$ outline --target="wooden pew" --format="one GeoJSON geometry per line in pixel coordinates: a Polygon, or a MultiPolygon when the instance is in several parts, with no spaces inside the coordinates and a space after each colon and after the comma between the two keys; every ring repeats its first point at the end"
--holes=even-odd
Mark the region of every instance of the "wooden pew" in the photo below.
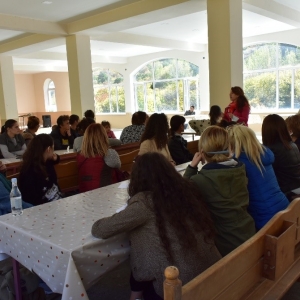
{"type": "Polygon", "coordinates": [[[77,191],[78,189],[78,172],[77,161],[68,161],[70,162],[62,163],[60,162],[59,164],[55,165],[55,168],[57,176],[58,184],[62,192],[77,191]]]}
{"type": "Polygon", "coordinates": [[[138,142],[136,143],[125,144],[123,145],[111,147],[112,149],[116,150],[119,155],[125,154],[133,151],[137,149],[139,149],[140,145],[140,143],[138,142]]]}
{"type": "Polygon", "coordinates": [[[119,155],[121,162],[121,169],[122,171],[126,171],[130,173],[134,162],[134,158],[138,155],[139,149],[137,149],[133,151],[128,153],[119,155]]]}
{"type": "Polygon", "coordinates": [[[300,276],[300,198],[296,198],[287,209],[278,213],[257,233],[250,239],[181,288],[181,283],[178,279],[178,270],[174,267],[168,267],[165,272],[166,278],[164,285],[164,300],[192,300],[199,299],[203,300],[222,299],[238,300],[239,299],[280,299],[300,276]]]}
{"type": "Polygon", "coordinates": [[[198,148],[199,140],[194,140],[196,141],[191,141],[187,143],[187,148],[192,154],[196,154],[194,153],[198,152],[198,148]]]}

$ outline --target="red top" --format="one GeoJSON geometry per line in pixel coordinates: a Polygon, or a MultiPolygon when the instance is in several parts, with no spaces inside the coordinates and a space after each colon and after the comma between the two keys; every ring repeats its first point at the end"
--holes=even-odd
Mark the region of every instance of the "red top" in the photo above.
{"type": "Polygon", "coordinates": [[[250,106],[246,104],[242,109],[243,110],[238,111],[236,108],[236,102],[231,102],[225,109],[224,116],[223,114],[223,119],[224,119],[229,122],[232,121],[233,121],[229,115],[229,114],[233,114],[234,116],[238,118],[237,123],[242,123],[247,126],[248,126],[248,120],[250,112],[250,106]]]}
{"type": "Polygon", "coordinates": [[[107,132],[108,139],[109,138],[116,138],[116,137],[113,131],[109,130],[111,131],[107,132]]]}

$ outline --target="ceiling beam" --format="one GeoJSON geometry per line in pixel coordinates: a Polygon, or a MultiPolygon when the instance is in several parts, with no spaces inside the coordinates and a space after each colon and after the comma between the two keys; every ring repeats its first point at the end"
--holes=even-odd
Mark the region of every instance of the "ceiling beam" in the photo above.
{"type": "Polygon", "coordinates": [[[243,8],[254,13],[285,23],[300,28],[300,13],[297,11],[286,6],[271,0],[243,0],[243,8]]]}
{"type": "Polygon", "coordinates": [[[34,19],[16,16],[12,15],[0,14],[0,29],[4,29],[8,30],[19,31],[30,33],[42,34],[51,35],[66,35],[66,31],[63,25],[58,23],[45,21],[34,19]]]}
{"type": "MultiPolygon", "coordinates": [[[[183,3],[192,2],[196,3],[200,3],[200,1],[178,0],[138,0],[138,1],[131,3],[124,4],[118,7],[115,7],[105,11],[97,13],[91,16],[81,18],[80,20],[75,21],[67,23],[67,30],[69,34],[73,34],[79,32],[92,28],[126,19],[166,8],[170,9],[173,6],[183,3]]],[[[134,26],[140,26],[135,19],[134,26]]]]}

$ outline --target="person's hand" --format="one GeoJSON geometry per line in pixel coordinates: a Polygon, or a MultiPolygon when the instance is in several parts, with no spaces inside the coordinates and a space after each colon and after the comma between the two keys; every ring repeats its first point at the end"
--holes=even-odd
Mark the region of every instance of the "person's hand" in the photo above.
{"type": "Polygon", "coordinates": [[[190,164],[191,167],[197,167],[200,162],[204,163],[205,161],[203,157],[201,152],[196,152],[191,163],[190,164]]]}
{"type": "Polygon", "coordinates": [[[68,136],[71,136],[71,128],[69,128],[66,132],[68,136]]]}
{"type": "Polygon", "coordinates": [[[228,113],[228,115],[232,120],[233,114],[232,113],[228,113]]]}
{"type": "Polygon", "coordinates": [[[170,161],[173,166],[176,166],[176,162],[172,160],[170,161]]]}

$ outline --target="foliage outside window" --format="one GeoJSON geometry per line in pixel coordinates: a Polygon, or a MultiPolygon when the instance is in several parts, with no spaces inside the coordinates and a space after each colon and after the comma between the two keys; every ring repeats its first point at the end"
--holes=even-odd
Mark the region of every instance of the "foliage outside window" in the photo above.
{"type": "Polygon", "coordinates": [[[125,95],[123,83],[123,75],[117,72],[106,69],[98,69],[93,71],[94,98],[95,102],[95,109],[96,113],[125,113],[125,95]]]}
{"type": "Polygon", "coordinates": [[[46,112],[56,112],[57,110],[56,100],[55,91],[55,86],[54,82],[50,79],[47,79],[44,84],[44,92],[45,108],[46,112]]]}
{"type": "Polygon", "coordinates": [[[134,79],[135,101],[136,110],[142,110],[150,113],[164,111],[182,112],[189,109],[190,105],[194,105],[196,109],[200,109],[199,100],[199,67],[189,62],[183,60],[167,58],[151,62],[144,66],[135,74],[134,79]]]}
{"type": "Polygon", "coordinates": [[[253,109],[261,110],[268,109],[300,109],[300,47],[292,45],[280,43],[266,43],[264,44],[252,45],[244,48],[243,54],[244,56],[244,89],[247,96],[253,109]]]}

